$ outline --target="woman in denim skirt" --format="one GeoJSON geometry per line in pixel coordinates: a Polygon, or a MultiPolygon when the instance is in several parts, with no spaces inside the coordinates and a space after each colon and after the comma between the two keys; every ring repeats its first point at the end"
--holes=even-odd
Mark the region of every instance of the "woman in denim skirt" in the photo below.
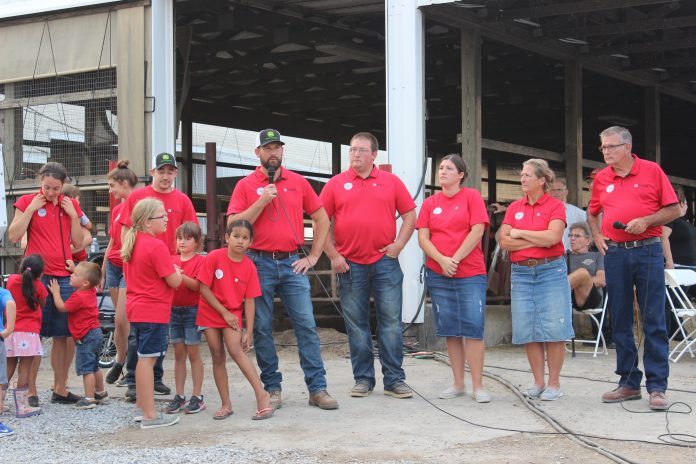
{"type": "Polygon", "coordinates": [[[467,174],[466,164],[458,154],[444,156],[440,164],[438,177],[443,191],[426,199],[421,208],[417,222],[419,244],[428,257],[426,264],[426,285],[431,295],[433,316],[436,322],[436,332],[438,336],[445,337],[453,375],[453,384],[439,394],[442,399],[454,398],[465,394],[464,382],[465,362],[470,366],[474,399],[480,403],[490,402],[490,396],[483,387],[482,378],[484,355],[484,315],[487,281],[484,257],[481,248],[481,239],[489,221],[485,205],[479,191],[462,186],[467,174]]]}
{"type": "Polygon", "coordinates": [[[530,159],[524,163],[521,175],[521,184],[524,197],[512,203],[507,210],[500,232],[499,243],[502,248],[511,252],[512,269],[511,282],[513,344],[524,344],[535,383],[525,391],[526,396],[552,402],[564,395],[560,387],[560,374],[565,354],[565,341],[573,337],[571,299],[562,240],[565,224],[565,204],[547,194],[555,178],[546,161],[539,159],[530,159]],[[545,382],[545,358],[548,365],[548,382],[545,382]]]}

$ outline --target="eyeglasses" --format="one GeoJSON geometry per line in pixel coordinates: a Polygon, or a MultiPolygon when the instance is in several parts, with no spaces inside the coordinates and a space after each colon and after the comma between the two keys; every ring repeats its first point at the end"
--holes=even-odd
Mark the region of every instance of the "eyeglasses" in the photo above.
{"type": "Polygon", "coordinates": [[[621,146],[626,145],[626,143],[620,143],[622,144],[611,145],[607,145],[599,146],[598,149],[599,152],[602,153],[606,150],[608,151],[612,151],[621,146]]]}
{"type": "Polygon", "coordinates": [[[550,190],[553,192],[562,192],[568,190],[565,188],[554,188],[550,190]]]}
{"type": "Polygon", "coordinates": [[[589,236],[581,234],[569,234],[569,237],[572,238],[576,239],[579,238],[589,238],[589,236]]]}
{"type": "Polygon", "coordinates": [[[358,153],[362,155],[366,154],[371,153],[371,150],[366,148],[364,148],[350,147],[348,151],[350,154],[354,154],[358,153]]]}
{"type": "Polygon", "coordinates": [[[166,217],[168,217],[166,213],[162,214],[164,215],[154,217],[150,217],[147,219],[152,220],[163,219],[163,220],[168,218],[166,217]]]}

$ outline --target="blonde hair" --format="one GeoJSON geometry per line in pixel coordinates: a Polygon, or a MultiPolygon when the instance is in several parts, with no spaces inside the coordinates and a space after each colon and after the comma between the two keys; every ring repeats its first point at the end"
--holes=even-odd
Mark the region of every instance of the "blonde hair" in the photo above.
{"type": "Polygon", "coordinates": [[[137,203],[133,209],[131,216],[132,226],[125,235],[122,245],[121,254],[124,262],[128,262],[132,257],[134,247],[137,233],[145,231],[145,223],[156,213],[159,208],[164,208],[163,202],[155,198],[145,198],[137,203]]]}
{"type": "Polygon", "coordinates": [[[548,192],[550,190],[555,179],[555,175],[553,171],[549,168],[547,161],[542,159],[529,159],[523,163],[523,166],[530,166],[534,169],[534,173],[536,177],[546,179],[543,187],[544,192],[548,192]]]}

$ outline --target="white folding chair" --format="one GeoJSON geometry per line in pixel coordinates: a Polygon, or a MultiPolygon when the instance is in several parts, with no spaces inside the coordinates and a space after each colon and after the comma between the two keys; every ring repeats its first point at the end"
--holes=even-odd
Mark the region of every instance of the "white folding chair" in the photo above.
{"type": "Polygon", "coordinates": [[[574,358],[576,353],[580,353],[593,354],[593,358],[597,356],[600,344],[601,343],[604,355],[608,355],[608,351],[602,329],[604,325],[605,321],[608,297],[608,294],[605,288],[602,307],[598,308],[593,308],[580,311],[573,307],[573,312],[587,316],[591,319],[592,324],[597,327],[598,334],[595,339],[588,339],[584,340],[575,338],[569,341],[571,345],[571,350],[566,346],[566,350],[571,352],[574,358]],[[590,351],[588,350],[575,350],[575,342],[582,343],[589,343],[594,344],[594,349],[590,351]]]}
{"type": "Polygon", "coordinates": [[[669,359],[676,363],[687,350],[693,359],[694,353],[691,348],[696,342],[696,327],[689,333],[686,326],[687,322],[691,320],[693,324],[696,324],[696,308],[683,290],[682,286],[687,286],[696,285],[696,272],[690,269],[667,269],[665,272],[665,280],[667,288],[667,299],[678,324],[678,328],[670,338],[670,343],[680,333],[683,338],[670,352],[669,359]]]}

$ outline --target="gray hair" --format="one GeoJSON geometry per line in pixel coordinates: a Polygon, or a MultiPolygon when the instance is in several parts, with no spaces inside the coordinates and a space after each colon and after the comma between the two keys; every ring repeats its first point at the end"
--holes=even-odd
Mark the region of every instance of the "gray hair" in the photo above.
{"type": "Polygon", "coordinates": [[[581,229],[585,235],[586,237],[590,238],[592,237],[589,226],[587,222],[575,222],[577,223],[573,223],[569,228],[569,231],[572,231],[574,229],[581,229]]]}
{"type": "Polygon", "coordinates": [[[628,129],[620,126],[613,126],[606,129],[599,134],[600,138],[613,135],[617,135],[621,137],[621,142],[627,144],[632,144],[632,136],[628,129]]]}

